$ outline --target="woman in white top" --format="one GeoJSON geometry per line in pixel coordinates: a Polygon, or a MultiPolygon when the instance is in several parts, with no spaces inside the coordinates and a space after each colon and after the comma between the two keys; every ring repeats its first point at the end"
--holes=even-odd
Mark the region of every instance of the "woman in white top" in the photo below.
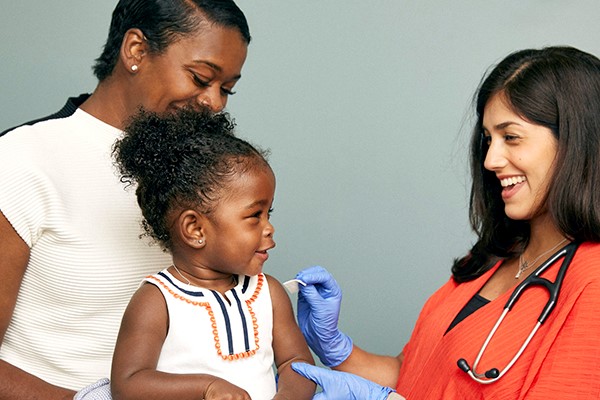
{"type": "Polygon", "coordinates": [[[107,42],[94,67],[99,83],[96,89],[69,117],[46,120],[12,130],[0,137],[0,275],[0,398],[23,399],[71,399],[77,390],[109,374],[113,348],[123,311],[143,276],[154,271],[169,258],[160,250],[139,239],[141,217],[133,193],[125,191],[115,172],[110,154],[111,148],[129,117],[141,106],[148,110],[160,112],[186,107],[222,110],[240,77],[250,39],[247,22],[242,12],[232,1],[176,0],[121,0],[115,8],[107,42]]]}

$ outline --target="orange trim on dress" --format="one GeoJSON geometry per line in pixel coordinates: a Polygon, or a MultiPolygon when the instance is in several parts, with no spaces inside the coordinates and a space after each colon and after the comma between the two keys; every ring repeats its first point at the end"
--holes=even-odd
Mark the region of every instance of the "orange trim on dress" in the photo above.
{"type": "Polygon", "coordinates": [[[154,276],[148,276],[145,278],[154,280],[164,288],[170,294],[176,299],[182,300],[191,305],[203,307],[207,310],[211,322],[212,332],[214,337],[215,347],[219,356],[224,360],[229,361],[233,361],[242,358],[247,358],[255,355],[257,351],[260,347],[258,333],[258,325],[255,313],[252,309],[251,305],[257,298],[262,288],[264,281],[264,274],[259,274],[257,284],[255,290],[252,295],[246,302],[252,321],[256,348],[249,351],[228,355],[224,355],[221,351],[221,346],[215,317],[211,306],[209,302],[200,302],[191,300],[175,292],[163,282],[154,276]]]}

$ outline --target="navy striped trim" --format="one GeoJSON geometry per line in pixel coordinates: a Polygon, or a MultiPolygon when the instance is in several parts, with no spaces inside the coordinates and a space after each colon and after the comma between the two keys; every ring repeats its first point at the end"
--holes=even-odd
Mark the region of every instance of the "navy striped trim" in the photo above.
{"type": "Polygon", "coordinates": [[[239,313],[240,313],[242,325],[243,326],[244,338],[245,350],[246,352],[250,351],[249,337],[249,333],[246,319],[244,313],[241,301],[235,289],[231,291],[236,301],[239,313]]]}
{"type": "Polygon", "coordinates": [[[233,342],[233,338],[230,318],[225,305],[219,294],[215,291],[211,290],[212,293],[221,307],[222,312],[225,323],[227,336],[229,356],[234,354],[233,342]]]}
{"type": "Polygon", "coordinates": [[[194,291],[190,291],[182,288],[177,284],[168,276],[163,272],[162,271],[158,273],[158,274],[166,280],[172,285],[180,291],[188,295],[195,297],[204,297],[204,295],[202,292],[194,291]]]}
{"type": "Polygon", "coordinates": [[[242,291],[243,294],[245,294],[248,288],[250,282],[250,278],[249,276],[245,276],[241,291],[242,291]]]}

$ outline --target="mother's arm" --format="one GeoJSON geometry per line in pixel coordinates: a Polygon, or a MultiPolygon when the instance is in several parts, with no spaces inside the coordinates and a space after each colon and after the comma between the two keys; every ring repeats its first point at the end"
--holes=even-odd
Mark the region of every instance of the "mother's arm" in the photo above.
{"type": "MultiPolygon", "coordinates": [[[[2,213],[0,211],[0,276],[2,276],[2,285],[0,285],[0,346],[2,345],[6,331],[12,318],[20,286],[29,260],[30,250],[28,246],[16,232],[2,213]]],[[[20,400],[25,399],[44,399],[51,400],[72,399],[75,393],[74,391],[52,385],[0,359],[0,399],[20,400]]]]}

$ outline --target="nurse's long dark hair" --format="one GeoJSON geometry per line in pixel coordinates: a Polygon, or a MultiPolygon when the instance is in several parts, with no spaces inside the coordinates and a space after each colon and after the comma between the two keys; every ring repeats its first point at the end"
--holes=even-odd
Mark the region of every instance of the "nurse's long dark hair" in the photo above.
{"type": "Polygon", "coordinates": [[[529,49],[512,53],[497,65],[482,82],[475,99],[477,121],[471,138],[470,157],[472,180],[469,217],[472,228],[478,236],[478,240],[467,255],[455,261],[451,271],[456,282],[465,282],[476,278],[491,268],[499,259],[515,257],[522,253],[529,240],[529,222],[513,220],[506,216],[501,195],[501,186],[494,173],[486,170],[483,165],[488,148],[483,136],[482,122],[484,109],[490,98],[500,93],[510,107],[525,120],[549,128],[557,138],[558,146],[554,172],[545,201],[548,211],[563,234],[573,240],[600,242],[600,60],[592,55],[570,47],[548,47],[541,49],[529,49]]]}

